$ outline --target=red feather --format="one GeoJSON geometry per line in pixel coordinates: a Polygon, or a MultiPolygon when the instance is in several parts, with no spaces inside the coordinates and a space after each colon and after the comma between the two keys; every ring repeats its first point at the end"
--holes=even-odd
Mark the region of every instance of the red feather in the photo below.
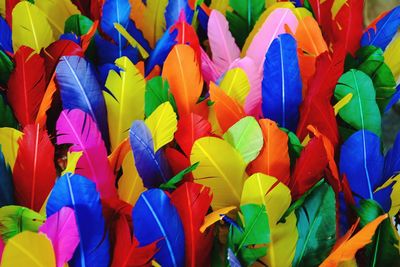
{"type": "Polygon", "coordinates": [[[205,119],[199,115],[192,113],[180,117],[178,122],[177,131],[175,134],[175,138],[178,144],[186,155],[190,157],[191,150],[193,145],[196,140],[202,137],[207,136],[211,133],[211,126],[209,122],[205,119]]]}
{"type": "Polygon", "coordinates": [[[315,184],[321,179],[325,169],[328,165],[328,161],[325,150],[322,138],[313,137],[308,144],[302,151],[296,163],[290,188],[292,193],[292,198],[297,199],[310,189],[315,184]]]}
{"type": "Polygon", "coordinates": [[[335,0],[328,0],[324,1],[316,0],[309,0],[309,2],[312,8],[315,18],[320,26],[325,39],[328,45],[333,41],[333,35],[332,31],[333,25],[332,13],[331,11],[334,1],[335,0]]]}
{"type": "Polygon", "coordinates": [[[29,47],[22,46],[17,51],[14,58],[15,62],[15,68],[11,74],[8,83],[7,97],[17,119],[23,127],[29,124],[33,124],[35,122],[38,111],[46,89],[45,75],[44,60],[29,47]]]}
{"type": "Polygon", "coordinates": [[[12,11],[16,5],[21,1],[19,0],[6,0],[5,6],[6,10],[5,18],[10,27],[12,26],[12,11]]]}
{"type": "MultiPolygon", "coordinates": [[[[189,158],[188,158],[182,153],[175,149],[171,148],[167,148],[165,151],[167,159],[168,162],[171,168],[174,175],[178,174],[181,171],[191,166],[189,158]]],[[[184,176],[183,182],[184,181],[192,182],[194,178],[193,177],[192,173],[189,173],[184,176]]]]}
{"type": "Polygon", "coordinates": [[[46,131],[41,130],[39,124],[34,125],[27,125],[24,129],[24,136],[18,141],[19,147],[17,156],[13,171],[13,178],[16,198],[19,204],[34,210],[39,211],[51,190],[55,182],[56,176],[56,170],[53,162],[54,154],[54,147],[50,141],[46,131]]]}
{"type": "Polygon", "coordinates": [[[185,183],[171,194],[171,201],[177,209],[183,224],[185,236],[185,244],[186,262],[185,266],[207,266],[210,261],[210,255],[212,246],[213,236],[212,230],[209,230],[203,233],[200,232],[200,228],[209,209],[212,199],[212,195],[209,188],[195,183],[185,183]]]}

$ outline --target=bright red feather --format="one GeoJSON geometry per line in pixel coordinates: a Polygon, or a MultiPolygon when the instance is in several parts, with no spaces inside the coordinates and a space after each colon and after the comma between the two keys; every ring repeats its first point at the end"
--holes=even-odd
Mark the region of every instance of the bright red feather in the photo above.
{"type": "Polygon", "coordinates": [[[331,10],[334,2],[334,0],[327,0],[323,2],[319,0],[309,0],[309,2],[312,8],[315,18],[320,26],[325,39],[328,45],[333,41],[333,32],[332,34],[333,23],[332,14],[331,10]]]}
{"type": "MultiPolygon", "coordinates": [[[[189,158],[184,155],[184,154],[173,148],[166,148],[165,152],[167,160],[171,168],[174,175],[178,174],[181,171],[191,166],[189,158]]],[[[193,177],[192,173],[189,173],[184,176],[183,182],[184,181],[192,182],[194,178],[193,177]]]]}
{"type": "Polygon", "coordinates": [[[195,53],[200,66],[201,64],[201,55],[200,44],[196,32],[191,25],[188,24],[184,15],[184,13],[181,13],[179,20],[171,27],[171,32],[177,29],[178,33],[176,39],[177,44],[186,44],[192,47],[192,48],[195,52],[195,53]]]}

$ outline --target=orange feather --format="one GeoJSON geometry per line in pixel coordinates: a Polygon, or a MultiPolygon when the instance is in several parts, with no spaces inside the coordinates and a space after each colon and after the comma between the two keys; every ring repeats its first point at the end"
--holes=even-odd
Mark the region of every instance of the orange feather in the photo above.
{"type": "Polygon", "coordinates": [[[41,129],[45,129],[47,117],[46,111],[47,112],[51,105],[53,100],[53,96],[57,89],[55,81],[55,73],[54,73],[48,85],[43,98],[39,107],[39,110],[36,118],[35,123],[39,125],[41,129]]]}

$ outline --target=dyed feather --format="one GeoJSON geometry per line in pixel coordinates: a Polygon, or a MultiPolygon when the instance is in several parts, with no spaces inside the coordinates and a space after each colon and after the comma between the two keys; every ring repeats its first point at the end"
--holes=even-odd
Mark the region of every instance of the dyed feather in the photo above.
{"type": "Polygon", "coordinates": [[[12,33],[10,28],[6,21],[2,16],[0,19],[0,33],[1,31],[0,38],[0,49],[5,51],[6,52],[12,53],[13,52],[12,41],[12,33]]]}
{"type": "MultiPolygon", "coordinates": [[[[178,21],[171,27],[170,28],[171,31],[177,30],[178,32],[176,39],[177,44],[186,44],[192,47],[197,57],[198,62],[201,62],[201,49],[199,41],[199,38],[194,27],[190,25],[190,23],[186,22],[184,17],[182,13],[178,21]]],[[[176,1],[171,1],[174,2],[176,1]]]]}
{"type": "Polygon", "coordinates": [[[107,112],[101,88],[96,79],[91,65],[83,58],[76,56],[63,56],[57,66],[56,71],[56,78],[60,89],[63,108],[66,109],[79,109],[89,114],[97,125],[102,134],[103,139],[106,144],[108,144],[108,137],[107,112]]]}
{"type": "Polygon", "coordinates": [[[15,129],[6,127],[2,127],[1,129],[0,127],[0,141],[2,152],[4,156],[6,164],[8,164],[13,170],[17,156],[19,145],[18,140],[22,137],[23,133],[15,129]]]}
{"type": "Polygon", "coordinates": [[[6,55],[6,53],[1,50],[0,51],[0,86],[2,86],[2,87],[6,85],[9,79],[9,77],[14,67],[14,63],[13,63],[8,55],[6,55]]]}
{"type": "Polygon", "coordinates": [[[208,23],[208,32],[207,32],[210,44],[212,55],[212,59],[216,66],[218,70],[222,72],[226,71],[227,67],[236,59],[240,57],[240,51],[235,42],[230,32],[228,23],[223,15],[216,10],[212,10],[208,23]]]}
{"type": "Polygon", "coordinates": [[[214,63],[209,57],[205,51],[201,47],[201,70],[203,78],[206,83],[214,82],[215,83],[217,81],[221,74],[220,72],[217,68],[214,63]]]}
{"type": "Polygon", "coordinates": [[[53,162],[54,154],[54,147],[50,141],[46,131],[41,130],[39,125],[29,125],[24,128],[24,134],[18,142],[19,144],[18,152],[15,164],[13,168],[13,178],[16,200],[22,205],[38,212],[51,190],[55,182],[56,176],[56,170],[53,162]]]}
{"type": "Polygon", "coordinates": [[[386,180],[400,173],[400,134],[397,134],[397,135],[392,147],[390,148],[385,156],[384,161],[383,176],[383,180],[386,180]]]}
{"type": "Polygon", "coordinates": [[[45,128],[46,126],[47,116],[47,112],[51,107],[54,98],[56,93],[57,88],[56,85],[55,80],[55,76],[53,73],[53,76],[50,81],[46,89],[39,107],[37,115],[35,120],[35,124],[38,124],[41,128],[45,128]]]}
{"type": "Polygon", "coordinates": [[[224,76],[219,85],[222,90],[229,96],[237,101],[243,106],[250,89],[250,84],[246,72],[240,68],[232,68],[225,73],[224,76]]]}
{"type": "Polygon", "coordinates": [[[22,126],[34,123],[39,110],[39,107],[42,101],[46,88],[45,71],[44,60],[29,47],[21,46],[15,54],[15,69],[11,74],[8,83],[7,97],[17,119],[22,126]]]}
{"type": "Polygon", "coordinates": [[[134,235],[138,240],[141,246],[148,245],[158,240],[159,240],[157,244],[158,251],[155,256],[155,260],[163,266],[183,266],[185,261],[185,240],[184,229],[178,212],[171,202],[167,195],[161,189],[151,189],[141,194],[135,206],[132,211],[132,215],[134,235]],[[146,221],[142,219],[146,217],[146,221]]]}
{"type": "Polygon", "coordinates": [[[116,196],[115,182],[113,173],[107,159],[107,152],[97,127],[89,115],[78,109],[71,110],[63,110],[57,122],[57,144],[73,144],[69,149],[71,151],[82,151],[83,153],[82,157],[78,161],[76,173],[87,177],[96,184],[96,187],[102,198],[107,198],[116,196]]]}
{"type": "Polygon", "coordinates": [[[4,155],[2,151],[1,150],[1,144],[0,147],[0,207],[11,205],[15,204],[14,193],[14,188],[11,170],[9,165],[6,163],[4,155]]]}
{"type": "Polygon", "coordinates": [[[165,102],[169,102],[176,112],[176,105],[175,100],[169,89],[169,85],[168,82],[163,80],[160,76],[156,76],[148,81],[146,84],[145,99],[145,103],[144,107],[145,117],[149,117],[154,111],[158,107],[165,102]]]}
{"type": "Polygon", "coordinates": [[[140,31],[136,29],[135,24],[129,21],[128,28],[135,36],[132,36],[121,24],[115,23],[114,24],[115,29],[126,39],[131,46],[138,49],[143,59],[147,59],[149,55],[147,51],[151,49],[150,48],[147,43],[147,42],[142,35],[140,31]],[[140,38],[139,40],[135,40],[136,36],[140,38]],[[146,48],[145,48],[141,45],[146,45],[146,48]]]}
{"type": "Polygon", "coordinates": [[[265,57],[264,68],[264,76],[262,84],[262,104],[264,116],[277,122],[279,125],[292,131],[296,130],[298,119],[298,109],[302,99],[301,83],[301,79],[299,71],[296,48],[296,40],[288,34],[284,34],[277,37],[272,43],[265,57]]]}
{"type": "Polygon", "coordinates": [[[102,213],[102,208],[99,195],[96,189],[96,185],[92,182],[84,177],[76,174],[66,174],[58,179],[50,195],[46,208],[46,212],[48,217],[58,212],[64,207],[71,207],[74,211],[80,239],[79,247],[75,251],[74,255],[70,263],[73,266],[108,266],[109,262],[109,244],[108,235],[102,213]]]}
{"type": "Polygon", "coordinates": [[[400,64],[397,63],[396,59],[399,58],[400,54],[400,35],[396,35],[386,48],[383,55],[384,57],[384,61],[392,71],[395,80],[396,80],[397,84],[400,84],[400,64]]]}
{"type": "Polygon", "coordinates": [[[191,165],[197,162],[200,162],[199,166],[193,171],[195,182],[211,188],[214,194],[212,205],[213,209],[217,209],[233,205],[238,206],[240,199],[240,195],[243,185],[243,177],[246,165],[240,153],[233,148],[228,142],[215,137],[204,137],[195,141],[192,150],[190,158],[191,165]]]}
{"type": "Polygon", "coordinates": [[[145,186],[144,188],[143,182],[137,171],[132,153],[128,153],[125,157],[122,163],[123,174],[118,181],[118,194],[120,199],[132,205],[134,205],[139,197],[141,193],[145,191],[145,186]]]}
{"type": "Polygon", "coordinates": [[[12,32],[13,47],[14,51],[17,51],[19,47],[24,46],[30,47],[38,53],[39,53],[42,48],[46,47],[55,40],[52,30],[48,21],[45,14],[36,6],[27,1],[22,1],[17,4],[12,10],[13,21],[12,24],[13,34],[12,32]]]}
{"type": "Polygon", "coordinates": [[[185,259],[186,257],[185,266],[202,266],[207,265],[210,260],[210,256],[212,245],[213,234],[211,230],[205,233],[200,233],[200,228],[204,221],[205,216],[209,210],[212,199],[212,194],[209,188],[193,183],[185,183],[171,194],[171,202],[176,208],[181,218],[185,235],[185,259]]]}
{"type": "Polygon", "coordinates": [[[364,33],[361,39],[361,45],[363,46],[372,45],[376,47],[380,47],[384,51],[388,45],[396,34],[400,25],[400,7],[397,6],[383,16],[383,14],[375,20],[366,28],[364,33]]]}
{"type": "Polygon", "coordinates": [[[110,91],[102,93],[107,107],[107,116],[109,124],[109,132],[111,144],[111,150],[114,150],[122,140],[128,136],[128,130],[134,120],[143,119],[144,117],[144,99],[146,83],[143,76],[139,71],[127,57],[123,57],[116,60],[115,65],[120,69],[119,73],[113,70],[109,72],[105,86],[110,91]]]}
{"type": "Polygon", "coordinates": [[[146,7],[144,11],[143,20],[144,20],[142,32],[143,32],[145,37],[149,43],[152,48],[163,34],[166,28],[166,22],[164,17],[164,13],[166,9],[168,2],[167,0],[146,0],[146,7]]]}
{"type": "Polygon", "coordinates": [[[174,1],[168,1],[168,3],[166,7],[164,17],[165,15],[166,27],[168,28],[174,24],[179,20],[181,15],[185,16],[184,20],[190,24],[191,24],[193,16],[193,11],[190,7],[188,1],[189,0],[178,0],[174,1]]]}
{"type": "Polygon", "coordinates": [[[176,45],[170,53],[165,61],[162,75],[169,83],[171,91],[174,96],[177,106],[179,115],[189,114],[193,111],[202,91],[203,81],[200,71],[199,64],[196,59],[196,57],[193,49],[186,45],[176,45]]]}
{"type": "Polygon", "coordinates": [[[79,240],[79,234],[76,222],[74,210],[68,207],[64,207],[58,212],[49,217],[46,221],[39,229],[39,231],[47,236],[51,240],[56,260],[56,267],[63,267],[72,257],[76,247],[78,246],[79,240]]]}
{"type": "Polygon", "coordinates": [[[10,239],[5,247],[2,257],[2,266],[6,267],[17,266],[55,266],[56,262],[54,253],[51,241],[43,234],[39,234],[27,231],[20,234],[10,239]]]}

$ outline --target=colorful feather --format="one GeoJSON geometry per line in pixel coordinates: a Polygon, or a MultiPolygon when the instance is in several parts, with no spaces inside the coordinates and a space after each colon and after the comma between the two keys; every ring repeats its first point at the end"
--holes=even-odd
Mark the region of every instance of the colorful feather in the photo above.
{"type": "Polygon", "coordinates": [[[5,159],[3,152],[1,150],[1,144],[0,147],[0,207],[11,205],[15,204],[14,193],[14,189],[12,175],[10,167],[6,162],[5,159]]]}
{"type": "Polygon", "coordinates": [[[144,188],[143,182],[137,171],[132,153],[128,153],[124,159],[122,163],[122,168],[123,172],[122,176],[118,179],[118,194],[120,199],[132,205],[134,205],[139,197],[141,193],[145,191],[145,186],[144,188]]]}
{"type": "MultiPolygon", "coordinates": [[[[126,39],[114,28],[114,23],[118,23],[125,28],[128,26],[130,10],[131,10],[130,4],[128,0],[105,0],[103,6],[103,11],[101,19],[100,26],[104,33],[111,37],[118,46],[118,50],[122,52],[122,47],[126,46],[126,39]]],[[[118,57],[122,57],[121,53],[118,57]]]]}
{"type": "Polygon", "coordinates": [[[146,7],[144,11],[143,17],[144,23],[142,31],[145,37],[149,43],[152,48],[163,34],[166,28],[166,22],[164,17],[164,13],[168,4],[168,0],[146,0],[146,7]]]}
{"type": "Polygon", "coordinates": [[[4,156],[6,164],[8,164],[9,165],[11,169],[13,169],[17,156],[19,145],[18,140],[22,137],[23,133],[17,130],[12,128],[11,128],[4,127],[0,128],[0,143],[2,146],[2,152],[4,156]]]}
{"type": "Polygon", "coordinates": [[[1,31],[0,38],[0,49],[5,51],[6,52],[12,53],[13,52],[12,41],[12,33],[10,27],[7,23],[5,19],[2,16],[0,19],[0,33],[1,31]]]}
{"type": "Polygon", "coordinates": [[[233,68],[227,71],[224,76],[219,85],[222,90],[229,96],[237,101],[243,106],[250,89],[250,85],[249,80],[245,71],[238,67],[239,68],[233,68]]]}
{"type": "Polygon", "coordinates": [[[383,55],[384,57],[384,61],[391,70],[395,80],[396,80],[397,84],[400,84],[400,64],[396,63],[396,58],[398,58],[400,54],[400,38],[398,38],[398,34],[389,44],[385,50],[383,55]]]}
{"type": "Polygon", "coordinates": [[[171,26],[177,22],[180,18],[180,16],[184,15],[185,16],[184,20],[190,24],[192,21],[193,15],[193,11],[190,7],[188,0],[179,0],[175,1],[169,1],[166,7],[164,17],[165,15],[166,25],[167,28],[171,26]]]}

